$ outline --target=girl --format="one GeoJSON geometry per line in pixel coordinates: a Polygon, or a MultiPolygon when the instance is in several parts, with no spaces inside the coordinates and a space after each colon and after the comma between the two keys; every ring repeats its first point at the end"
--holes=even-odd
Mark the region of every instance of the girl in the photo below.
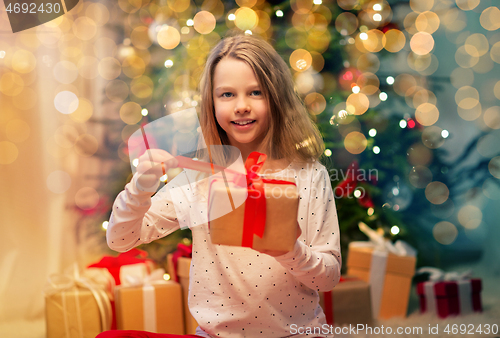
{"type": "MultiPolygon", "coordinates": [[[[201,218],[191,210],[174,207],[168,193],[158,193],[152,198],[162,174],[161,165],[151,166],[150,157],[146,154],[141,157],[137,172],[115,201],[107,232],[108,246],[117,251],[126,251],[136,246],[168,235],[183,226],[190,226],[193,238],[193,255],[190,275],[189,308],[199,325],[196,334],[201,337],[333,337],[326,323],[324,314],[318,303],[318,291],[330,291],[339,281],[341,263],[339,241],[339,230],[333,194],[327,170],[317,160],[323,151],[322,140],[294,88],[292,77],[286,64],[267,42],[253,36],[233,36],[220,41],[209,55],[201,82],[201,127],[207,145],[230,145],[238,148],[245,160],[252,151],[263,152],[269,156],[260,173],[295,177],[300,196],[298,216],[299,235],[291,252],[269,251],[259,252],[250,248],[215,245],[211,244],[208,225],[193,221],[201,218]]],[[[134,331],[107,331],[98,338],[121,337],[170,337],[174,336],[134,331]]],[[[177,166],[177,161],[167,152],[157,149],[151,151],[153,161],[156,165],[162,163],[165,169],[177,166]]]]}

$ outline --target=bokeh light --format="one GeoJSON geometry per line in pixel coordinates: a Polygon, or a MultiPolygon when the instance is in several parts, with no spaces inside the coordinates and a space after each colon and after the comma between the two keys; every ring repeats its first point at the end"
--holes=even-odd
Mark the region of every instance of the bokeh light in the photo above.
{"type": "Polygon", "coordinates": [[[48,189],[54,193],[59,194],[65,193],[70,187],[72,182],[71,177],[67,172],[61,170],[57,170],[52,172],[47,176],[46,183],[48,189]]]}
{"type": "Polygon", "coordinates": [[[419,32],[415,34],[414,34],[410,41],[410,46],[412,51],[416,54],[420,55],[424,55],[430,53],[434,47],[434,40],[431,34],[430,34],[426,32],[419,32]]]}
{"type": "Polygon", "coordinates": [[[483,28],[489,31],[493,31],[499,29],[500,27],[500,11],[499,7],[491,6],[482,11],[481,15],[480,16],[480,23],[483,28]]]}
{"type": "Polygon", "coordinates": [[[424,126],[428,126],[432,125],[438,121],[439,117],[439,111],[435,105],[431,103],[424,103],[419,105],[416,109],[415,114],[415,118],[420,124],[424,126]]]}
{"type": "Polygon", "coordinates": [[[447,186],[443,183],[441,182],[435,181],[430,183],[429,183],[425,189],[425,195],[428,201],[433,204],[440,204],[445,203],[449,196],[449,190],[447,186]]]}
{"type": "Polygon", "coordinates": [[[13,143],[8,141],[0,141],[0,164],[10,164],[14,162],[18,157],[19,153],[18,147],[13,143]]]}
{"type": "MultiPolygon", "coordinates": [[[[194,28],[198,33],[203,34],[208,34],[213,31],[216,25],[216,19],[213,14],[207,11],[200,11],[194,16],[193,20],[194,24],[194,28]]],[[[238,10],[236,13],[236,18],[235,22],[238,27],[238,10]]],[[[250,28],[245,28],[248,29],[252,29],[250,28]]]]}
{"type": "Polygon", "coordinates": [[[98,204],[99,200],[99,195],[97,191],[93,188],[91,187],[84,187],[80,189],[79,189],[75,195],[75,203],[80,209],[84,210],[88,210],[92,209],[98,204]]]}
{"type": "Polygon", "coordinates": [[[432,231],[434,236],[435,240],[441,244],[445,245],[449,245],[453,243],[458,235],[458,231],[455,225],[451,223],[446,221],[442,221],[435,224],[432,231]]]}
{"type": "Polygon", "coordinates": [[[79,100],[77,96],[72,92],[68,91],[61,91],[55,96],[54,101],[54,105],[56,109],[57,110],[63,114],[70,114],[74,112],[78,108],[79,104],[79,100]]]}
{"type": "Polygon", "coordinates": [[[355,131],[348,133],[344,140],[344,146],[347,151],[352,154],[359,154],[365,150],[367,145],[367,139],[362,133],[355,131]]]}
{"type": "Polygon", "coordinates": [[[471,205],[466,205],[461,207],[457,215],[458,220],[460,224],[464,227],[468,229],[474,229],[478,227],[481,223],[483,216],[481,210],[477,206],[471,205]]]}
{"type": "Polygon", "coordinates": [[[444,144],[445,139],[443,138],[442,133],[443,132],[442,128],[435,126],[431,126],[426,128],[425,128],[421,135],[422,143],[427,147],[431,149],[436,149],[440,147],[444,144]]]}
{"type": "Polygon", "coordinates": [[[497,157],[492,158],[488,164],[488,169],[491,175],[497,178],[498,179],[500,179],[500,156],[495,156],[497,157]]]}
{"type": "Polygon", "coordinates": [[[158,31],[157,38],[158,44],[165,49],[170,50],[175,48],[180,42],[180,34],[178,30],[174,27],[165,25],[158,31]]]}
{"type": "Polygon", "coordinates": [[[28,139],[29,135],[30,135],[31,129],[28,124],[24,121],[20,119],[13,119],[8,122],[5,127],[5,134],[7,138],[11,141],[15,143],[19,143],[23,142],[28,139]]]}
{"type": "Polygon", "coordinates": [[[409,176],[408,176],[410,184],[417,188],[424,188],[431,182],[433,177],[432,173],[428,168],[424,166],[418,165],[419,166],[414,166],[410,171],[409,176]]]}

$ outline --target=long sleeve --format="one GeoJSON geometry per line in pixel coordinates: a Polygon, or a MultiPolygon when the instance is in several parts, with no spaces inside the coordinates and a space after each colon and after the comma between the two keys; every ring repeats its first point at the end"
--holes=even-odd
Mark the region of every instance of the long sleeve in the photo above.
{"type": "Polygon", "coordinates": [[[299,206],[299,224],[302,230],[302,234],[297,241],[293,250],[284,255],[275,258],[284,267],[288,269],[300,282],[317,291],[330,291],[338,282],[340,278],[341,260],[339,226],[333,193],[327,171],[325,167],[316,162],[312,169],[311,181],[309,185],[300,186],[300,189],[306,191],[301,194],[301,198],[306,199],[308,204],[299,206]]]}
{"type": "Polygon", "coordinates": [[[138,188],[137,181],[137,173],[120,193],[115,200],[106,235],[108,246],[113,250],[121,252],[127,251],[141,244],[150,242],[156,239],[166,236],[179,228],[179,224],[173,203],[171,201],[170,195],[165,186],[152,197],[151,196],[156,189],[148,191],[138,188]]]}

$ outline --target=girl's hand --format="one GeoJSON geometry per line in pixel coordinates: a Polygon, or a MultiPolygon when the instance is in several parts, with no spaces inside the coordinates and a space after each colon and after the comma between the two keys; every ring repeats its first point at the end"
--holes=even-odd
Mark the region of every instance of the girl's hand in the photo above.
{"type": "MultiPolygon", "coordinates": [[[[256,250],[258,251],[265,254],[275,257],[283,255],[289,252],[289,251],[271,250],[256,250]]],[[[297,221],[297,236],[296,238],[298,239],[302,233],[301,229],[297,221]]]]}
{"type": "Polygon", "coordinates": [[[178,166],[178,161],[169,153],[161,149],[150,149],[138,158],[139,162],[137,168],[137,172],[138,176],[137,183],[141,187],[146,190],[150,190],[158,185],[160,177],[171,168],[174,168],[178,166]]]}

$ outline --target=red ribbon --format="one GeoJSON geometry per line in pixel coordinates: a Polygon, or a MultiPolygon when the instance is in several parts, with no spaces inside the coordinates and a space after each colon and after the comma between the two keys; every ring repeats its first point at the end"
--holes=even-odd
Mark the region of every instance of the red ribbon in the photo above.
{"type": "Polygon", "coordinates": [[[172,260],[173,265],[174,275],[173,277],[176,282],[178,282],[177,269],[178,258],[182,257],[191,258],[192,256],[192,244],[188,246],[184,244],[180,243],[177,246],[177,250],[173,253],[172,260]]]}
{"type": "MultiPolygon", "coordinates": [[[[326,319],[328,325],[333,325],[334,323],[334,312],[333,295],[332,291],[326,291],[328,292],[324,292],[324,311],[326,319]]],[[[340,283],[350,281],[355,281],[360,279],[356,277],[345,277],[341,276],[339,282],[340,283]]]]}
{"type": "Polygon", "coordinates": [[[135,248],[127,252],[119,254],[117,257],[108,256],[104,256],[99,262],[89,265],[88,267],[94,267],[105,268],[108,270],[115,280],[116,285],[121,285],[120,276],[120,268],[125,265],[129,265],[133,264],[144,263],[148,261],[145,257],[147,256],[147,252],[135,248]]]}
{"type": "Polygon", "coordinates": [[[261,177],[257,173],[262,167],[267,157],[265,154],[257,152],[252,152],[245,162],[245,168],[247,172],[246,178],[248,194],[245,203],[244,219],[242,241],[242,247],[253,247],[254,234],[262,238],[264,234],[266,223],[266,217],[267,213],[266,204],[266,199],[264,187],[264,183],[273,184],[285,184],[296,185],[295,183],[283,180],[267,179],[261,177]],[[257,161],[260,157],[262,157],[261,163],[257,161]]]}

